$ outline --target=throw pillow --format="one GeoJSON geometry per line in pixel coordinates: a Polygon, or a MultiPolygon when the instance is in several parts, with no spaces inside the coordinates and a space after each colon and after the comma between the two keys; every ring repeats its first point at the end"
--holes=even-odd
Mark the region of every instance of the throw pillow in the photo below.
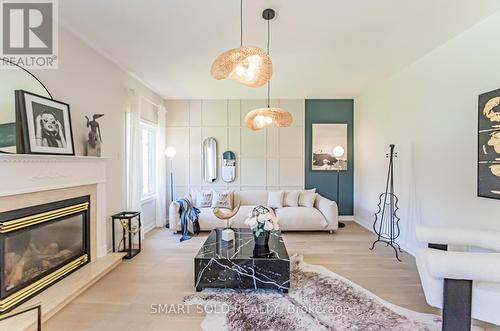
{"type": "Polygon", "coordinates": [[[317,193],[310,192],[306,191],[304,191],[300,193],[299,200],[299,206],[311,208],[315,206],[314,205],[317,195],[317,193]]]}
{"type": "Polygon", "coordinates": [[[284,193],[283,191],[277,191],[275,192],[269,192],[268,195],[268,201],[267,206],[274,209],[283,207],[284,193]]]}
{"type": "Polygon", "coordinates": [[[195,207],[198,208],[204,208],[211,207],[213,196],[213,195],[212,191],[195,191],[195,207]]]}
{"type": "Polygon", "coordinates": [[[290,191],[285,193],[284,204],[285,207],[297,207],[300,193],[300,191],[290,191]]]}
{"type": "Polygon", "coordinates": [[[227,191],[221,192],[213,191],[213,198],[211,207],[214,208],[216,207],[221,208],[232,209],[233,207],[233,191],[227,191]]]}

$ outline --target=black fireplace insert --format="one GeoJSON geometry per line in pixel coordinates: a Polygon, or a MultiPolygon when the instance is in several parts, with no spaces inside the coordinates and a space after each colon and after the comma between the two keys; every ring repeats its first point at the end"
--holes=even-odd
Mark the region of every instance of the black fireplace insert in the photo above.
{"type": "Polygon", "coordinates": [[[0,313],[9,311],[81,267],[90,261],[90,196],[84,196],[0,213],[0,313]]]}

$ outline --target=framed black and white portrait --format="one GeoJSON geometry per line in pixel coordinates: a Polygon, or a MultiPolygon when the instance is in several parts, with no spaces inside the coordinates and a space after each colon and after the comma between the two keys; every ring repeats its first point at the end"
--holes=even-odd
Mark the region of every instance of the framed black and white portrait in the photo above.
{"type": "Polygon", "coordinates": [[[336,171],[348,171],[348,125],[345,123],[316,123],[312,125],[312,170],[325,171],[331,170],[336,171]]]}
{"type": "Polygon", "coordinates": [[[489,198],[500,199],[500,89],[482,94],[479,97],[478,122],[478,196],[489,198]]]}
{"type": "Polygon", "coordinates": [[[18,145],[24,153],[33,154],[70,155],[74,155],[74,146],[71,123],[70,108],[68,104],[21,90],[16,90],[16,117],[18,124],[18,145]]]}

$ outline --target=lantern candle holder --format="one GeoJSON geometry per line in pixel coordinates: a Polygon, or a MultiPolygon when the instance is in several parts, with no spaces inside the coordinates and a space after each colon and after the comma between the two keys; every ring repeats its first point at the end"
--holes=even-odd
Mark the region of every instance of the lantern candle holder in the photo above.
{"type": "Polygon", "coordinates": [[[122,259],[130,259],[136,256],[141,250],[141,244],[142,246],[141,238],[142,234],[141,233],[142,226],[141,221],[141,213],[137,212],[123,211],[125,212],[118,213],[111,216],[112,220],[112,240],[113,252],[123,252],[127,254],[122,259]],[[122,237],[117,249],[116,245],[116,241],[115,224],[117,219],[119,221],[122,228],[122,237]],[[134,245],[134,240],[137,235],[138,241],[138,245],[134,245]],[[121,250],[120,247],[123,243],[123,247],[121,250]]]}

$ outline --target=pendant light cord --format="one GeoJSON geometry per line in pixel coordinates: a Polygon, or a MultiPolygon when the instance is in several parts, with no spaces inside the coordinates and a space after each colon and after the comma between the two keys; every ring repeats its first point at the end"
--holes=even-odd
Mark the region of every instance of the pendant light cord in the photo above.
{"type": "Polygon", "coordinates": [[[267,26],[268,24],[267,29],[267,54],[270,55],[270,20],[267,20],[267,26]]]}
{"type": "Polygon", "coordinates": [[[243,47],[243,0],[240,0],[240,47],[243,47]]]}
{"type": "MultiPolygon", "coordinates": [[[[270,55],[270,20],[267,20],[267,55],[270,55]]],[[[268,80],[267,93],[267,108],[270,108],[270,79],[268,80]]]]}

